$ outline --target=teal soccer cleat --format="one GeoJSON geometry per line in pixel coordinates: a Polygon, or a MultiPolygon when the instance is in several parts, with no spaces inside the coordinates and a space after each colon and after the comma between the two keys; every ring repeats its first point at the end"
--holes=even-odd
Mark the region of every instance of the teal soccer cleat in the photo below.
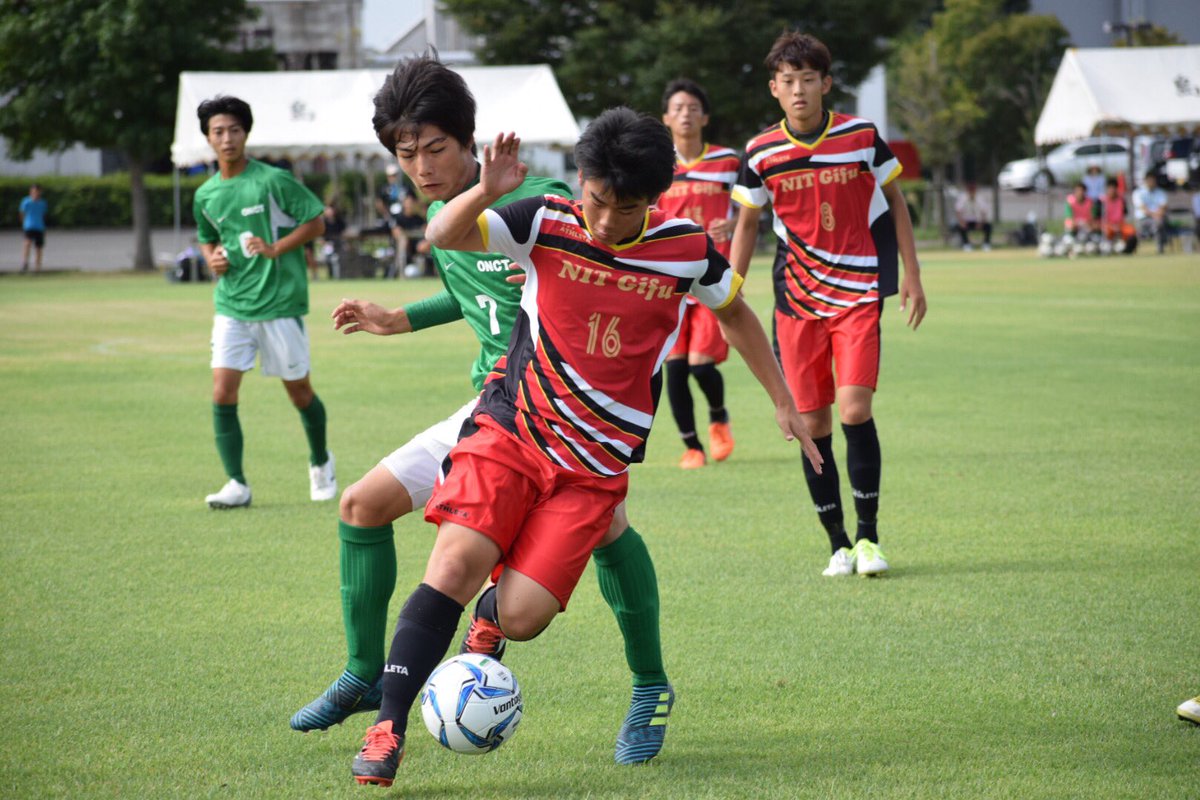
{"type": "Polygon", "coordinates": [[[290,728],[299,731],[325,730],[334,725],[340,724],[352,714],[380,709],[382,697],[382,682],[380,677],[373,685],[368,685],[349,672],[344,673],[320,696],[295,713],[290,720],[290,728]]]}
{"type": "Polygon", "coordinates": [[[674,690],[669,683],[643,687],[634,687],[630,707],[617,738],[615,752],[615,761],[620,764],[629,765],[646,763],[659,754],[664,742],[667,723],[675,698],[674,690]]]}

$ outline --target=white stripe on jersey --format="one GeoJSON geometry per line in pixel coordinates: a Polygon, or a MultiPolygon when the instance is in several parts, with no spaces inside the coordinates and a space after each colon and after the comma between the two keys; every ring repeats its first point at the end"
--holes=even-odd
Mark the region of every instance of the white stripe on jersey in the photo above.
{"type": "Polygon", "coordinates": [[[586,447],[574,439],[564,430],[556,424],[549,423],[550,429],[563,439],[574,454],[589,463],[595,471],[610,476],[614,476],[626,470],[616,471],[608,469],[599,463],[587,452],[586,447]]]}
{"type": "Polygon", "coordinates": [[[594,439],[609,445],[619,451],[627,458],[632,457],[632,448],[622,442],[609,438],[591,426],[572,411],[561,398],[555,397],[553,400],[555,405],[561,413],[572,421],[576,427],[585,431],[594,439]]]}
{"type": "Polygon", "coordinates": [[[567,362],[560,362],[561,367],[575,385],[595,403],[603,408],[609,413],[642,429],[649,430],[654,417],[620,403],[601,391],[594,388],[589,384],[567,362]]]}
{"type": "Polygon", "coordinates": [[[749,162],[757,175],[758,172],[758,166],[760,162],[769,157],[792,148],[793,144],[787,139],[774,146],[761,150],[750,157],[749,162]]]}
{"type": "Polygon", "coordinates": [[[693,180],[715,182],[726,184],[734,183],[739,175],[736,171],[720,172],[705,172],[696,170],[687,172],[686,176],[693,180]]]}
{"type": "Polygon", "coordinates": [[[833,153],[814,153],[809,157],[811,162],[826,163],[835,163],[839,164],[848,163],[865,162],[870,165],[874,156],[874,148],[864,148],[856,150],[851,150],[833,153]]]}
{"type": "Polygon", "coordinates": [[[810,267],[809,270],[813,276],[825,283],[854,290],[865,293],[875,286],[877,282],[876,278],[872,276],[861,280],[856,280],[832,277],[816,268],[810,267]]]}
{"type": "MultiPolygon", "coordinates": [[[[650,260],[615,257],[614,260],[623,264],[651,269],[661,274],[685,278],[698,278],[704,275],[710,262],[707,258],[696,261],[672,261],[668,262],[656,260],[650,260]]],[[[691,225],[696,225],[689,220],[681,220],[691,225]]]]}

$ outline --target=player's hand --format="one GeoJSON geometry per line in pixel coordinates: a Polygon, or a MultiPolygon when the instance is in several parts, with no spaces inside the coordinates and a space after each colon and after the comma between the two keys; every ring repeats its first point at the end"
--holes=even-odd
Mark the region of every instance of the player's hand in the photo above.
{"type": "Polygon", "coordinates": [[[806,425],[794,405],[776,409],[776,421],[788,442],[799,439],[804,455],[808,458],[816,473],[821,474],[822,470],[823,459],[817,447],[810,436],[806,425]]]}
{"type": "Polygon", "coordinates": [[[706,231],[710,237],[715,242],[724,242],[730,240],[733,234],[735,227],[735,220],[731,219],[716,219],[709,223],[706,231]]]}
{"type": "Polygon", "coordinates": [[[260,237],[252,236],[247,239],[246,249],[252,256],[257,255],[262,255],[270,259],[276,258],[277,254],[275,246],[268,243],[260,237]]]}
{"type": "Polygon", "coordinates": [[[510,274],[505,278],[506,282],[516,285],[524,285],[527,279],[527,275],[522,265],[511,260],[508,267],[510,274]]]}
{"type": "Polygon", "coordinates": [[[377,335],[391,335],[402,332],[392,311],[372,302],[353,299],[344,299],[331,313],[335,329],[347,334],[363,331],[377,335]]]}
{"type": "Polygon", "coordinates": [[[906,272],[901,281],[899,294],[901,311],[909,310],[908,318],[906,324],[912,327],[915,332],[927,313],[927,304],[925,294],[918,274],[911,275],[906,272]]]}
{"type": "Polygon", "coordinates": [[[499,197],[516,189],[522,184],[528,172],[528,166],[519,159],[520,139],[513,133],[497,135],[492,145],[484,145],[481,163],[480,186],[489,197],[499,197]]]}
{"type": "Polygon", "coordinates": [[[213,251],[211,258],[208,262],[208,266],[215,275],[219,277],[226,273],[230,266],[224,246],[218,245],[213,251]]]}

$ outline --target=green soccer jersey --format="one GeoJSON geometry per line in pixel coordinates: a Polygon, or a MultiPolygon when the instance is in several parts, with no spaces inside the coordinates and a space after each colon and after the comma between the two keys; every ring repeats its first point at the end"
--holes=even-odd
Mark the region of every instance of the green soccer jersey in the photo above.
{"type": "MultiPolygon", "coordinates": [[[[433,248],[434,261],[446,291],[406,308],[413,329],[417,330],[462,318],[472,328],[481,345],[481,350],[471,368],[471,378],[476,390],[480,390],[487,375],[497,360],[506,352],[519,307],[522,288],[505,280],[513,273],[509,270],[510,259],[503,255],[449,250],[433,248]]],[[[554,179],[530,176],[515,190],[497,200],[491,207],[499,207],[521,199],[549,194],[571,197],[573,193],[565,183],[554,179]]],[[[431,220],[445,204],[442,200],[430,204],[427,216],[431,220]]]]}
{"type": "Polygon", "coordinates": [[[244,245],[249,236],[257,236],[272,244],[323,212],[322,202],[288,172],[250,158],[243,173],[226,180],[216,173],[196,191],[193,203],[199,242],[224,246],[230,267],[215,285],[214,294],[216,313],[244,321],[259,321],[302,316],[308,312],[307,269],[303,248],[296,248],[275,259],[246,253],[244,245]]]}

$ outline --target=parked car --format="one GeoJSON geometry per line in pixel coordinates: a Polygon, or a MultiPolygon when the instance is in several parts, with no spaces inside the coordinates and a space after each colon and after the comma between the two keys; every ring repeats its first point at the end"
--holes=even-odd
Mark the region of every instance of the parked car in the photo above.
{"type": "Polygon", "coordinates": [[[1055,185],[1068,185],[1080,179],[1090,165],[1098,163],[1108,176],[1129,170],[1129,144],[1127,139],[1115,137],[1092,137],[1062,144],[1047,152],[1044,162],[1036,158],[1021,159],[1004,165],[998,177],[1000,188],[1021,191],[1035,190],[1043,192],[1055,185]]]}

